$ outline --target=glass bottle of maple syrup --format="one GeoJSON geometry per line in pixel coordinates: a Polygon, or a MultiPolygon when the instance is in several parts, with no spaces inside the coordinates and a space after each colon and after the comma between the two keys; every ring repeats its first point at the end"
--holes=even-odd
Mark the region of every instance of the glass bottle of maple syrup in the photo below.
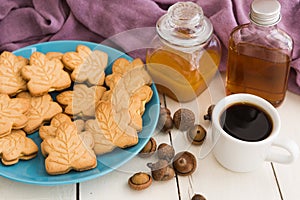
{"type": "Polygon", "coordinates": [[[226,88],[227,94],[240,93],[250,93],[261,97],[267,100],[276,107],[282,103],[285,97],[293,47],[293,40],[287,33],[277,27],[277,24],[281,18],[280,9],[281,7],[279,2],[275,0],[254,0],[251,5],[250,18],[250,23],[238,26],[231,33],[229,41],[227,66],[226,79],[226,88]]]}
{"type": "Polygon", "coordinates": [[[156,85],[159,92],[163,93],[180,102],[186,102],[194,99],[205,90],[217,71],[221,56],[221,47],[218,39],[213,33],[213,27],[210,21],[203,14],[202,8],[196,4],[191,2],[179,2],[169,7],[167,14],[163,15],[157,22],[156,27],[157,36],[153,39],[151,48],[148,49],[146,59],[147,69],[156,85]]]}

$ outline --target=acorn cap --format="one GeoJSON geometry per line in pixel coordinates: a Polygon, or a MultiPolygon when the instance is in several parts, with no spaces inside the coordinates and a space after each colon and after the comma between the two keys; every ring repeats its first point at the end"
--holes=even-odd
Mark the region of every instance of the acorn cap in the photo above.
{"type": "Polygon", "coordinates": [[[191,174],[195,171],[197,166],[197,162],[195,156],[191,153],[187,151],[182,151],[184,152],[177,153],[174,158],[173,161],[173,167],[176,172],[178,175],[187,176],[191,174]]]}
{"type": "Polygon", "coordinates": [[[187,136],[189,140],[192,144],[199,145],[201,145],[204,141],[206,137],[206,130],[199,124],[195,124],[194,126],[190,128],[187,132],[187,136]]]}

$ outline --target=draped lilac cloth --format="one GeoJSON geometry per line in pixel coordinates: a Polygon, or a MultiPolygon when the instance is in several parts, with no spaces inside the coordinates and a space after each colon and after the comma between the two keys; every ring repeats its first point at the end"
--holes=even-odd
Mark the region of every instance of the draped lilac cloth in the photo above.
{"type": "MultiPolygon", "coordinates": [[[[154,32],[154,28],[150,29],[139,29],[137,34],[133,30],[132,34],[122,34],[126,31],[146,27],[155,27],[155,24],[159,17],[166,13],[168,7],[178,1],[175,0],[50,0],[46,1],[36,0],[0,0],[0,52],[7,50],[12,51],[25,46],[36,43],[55,40],[82,40],[100,43],[105,40],[104,44],[109,44],[116,47],[120,47],[127,52],[131,51],[132,55],[138,55],[143,58],[145,57],[144,51],[135,51],[143,45],[146,47],[154,32]]],[[[227,49],[226,49],[230,32],[235,26],[248,22],[249,6],[252,0],[192,0],[201,6],[206,16],[209,17],[214,26],[215,33],[219,38],[223,46],[223,55],[220,70],[224,72],[226,65],[227,49]]],[[[299,0],[280,0],[282,7],[282,19],[278,26],[287,32],[293,37],[295,45],[294,46],[292,69],[289,80],[289,89],[300,95],[300,4],[299,0]]]]}

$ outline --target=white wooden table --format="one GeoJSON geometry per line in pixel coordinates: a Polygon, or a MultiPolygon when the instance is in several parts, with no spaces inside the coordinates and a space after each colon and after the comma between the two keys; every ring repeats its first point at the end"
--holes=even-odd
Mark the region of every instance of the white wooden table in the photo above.
{"type": "MultiPolygon", "coordinates": [[[[127,184],[128,177],[137,172],[142,171],[151,173],[145,163],[156,161],[157,159],[156,154],[149,158],[141,158],[137,156],[121,167],[105,176],[81,183],[71,185],[43,186],[25,184],[13,181],[0,177],[0,200],[7,200],[80,200],[95,200],[99,199],[108,200],[126,199],[135,200],[151,200],[155,199],[162,200],[189,200],[194,193],[199,193],[205,196],[207,200],[298,200],[300,197],[300,159],[290,165],[283,165],[266,163],[259,169],[253,172],[247,173],[235,173],[227,170],[220,166],[210,152],[210,123],[203,120],[203,116],[206,112],[208,106],[215,103],[225,95],[224,90],[224,75],[217,75],[207,90],[198,97],[195,101],[183,104],[180,104],[168,98],[161,96],[161,103],[170,109],[172,114],[181,107],[189,108],[195,112],[196,116],[196,122],[202,124],[208,131],[208,136],[205,142],[201,147],[192,145],[187,141],[185,133],[174,129],[169,133],[155,132],[153,136],[159,145],[161,142],[172,144],[176,152],[187,150],[191,152],[198,157],[198,167],[194,174],[188,177],[175,176],[171,181],[161,182],[154,181],[150,187],[142,191],[135,191],[129,188],[127,184]]],[[[287,92],[286,101],[278,108],[282,121],[282,128],[281,135],[294,139],[300,147],[300,96],[287,92]]]]}

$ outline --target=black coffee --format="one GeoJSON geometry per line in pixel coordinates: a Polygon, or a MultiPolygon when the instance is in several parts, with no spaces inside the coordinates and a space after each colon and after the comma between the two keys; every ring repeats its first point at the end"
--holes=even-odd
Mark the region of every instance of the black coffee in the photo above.
{"type": "Polygon", "coordinates": [[[221,127],[230,135],[238,139],[246,141],[259,141],[264,139],[268,137],[272,130],[272,121],[269,115],[265,113],[262,109],[254,105],[246,103],[238,103],[232,105],[225,110],[222,114],[220,120],[221,127]]]}

